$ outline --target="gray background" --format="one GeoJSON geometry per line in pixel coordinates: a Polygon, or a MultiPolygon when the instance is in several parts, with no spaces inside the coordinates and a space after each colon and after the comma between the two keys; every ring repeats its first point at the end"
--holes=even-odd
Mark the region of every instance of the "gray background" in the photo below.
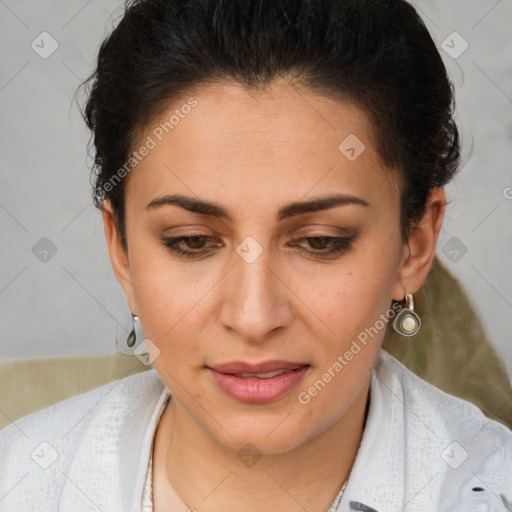
{"type": "MultiPolygon", "coordinates": [[[[72,100],[79,82],[89,75],[101,40],[122,12],[119,1],[95,0],[40,1],[32,0],[0,0],[0,134],[0,328],[1,332],[0,359],[85,355],[114,354],[116,333],[126,337],[130,317],[122,290],[113,276],[107,254],[100,215],[90,200],[89,169],[86,146],[90,137],[72,100]],[[51,50],[52,37],[59,46],[47,59],[39,55],[51,50]]],[[[441,260],[462,281],[490,336],[512,375],[512,341],[509,327],[512,316],[512,59],[512,0],[440,0],[414,2],[436,41],[456,87],[459,125],[463,139],[464,166],[454,183],[447,188],[449,205],[438,249],[441,260]],[[458,55],[467,41],[467,51],[458,55]]]]}

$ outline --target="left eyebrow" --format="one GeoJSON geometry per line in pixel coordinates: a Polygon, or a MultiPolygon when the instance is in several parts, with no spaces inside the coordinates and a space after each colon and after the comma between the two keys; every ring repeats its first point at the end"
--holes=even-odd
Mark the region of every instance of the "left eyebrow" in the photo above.
{"type": "MultiPolygon", "coordinates": [[[[343,194],[338,194],[313,199],[305,201],[298,201],[289,203],[283,206],[278,210],[277,217],[279,221],[291,217],[307,213],[319,211],[341,206],[353,205],[370,206],[368,202],[355,196],[343,194]]],[[[172,195],[168,195],[152,200],[146,207],[147,210],[160,207],[166,205],[175,205],[192,212],[224,219],[232,221],[233,217],[229,210],[216,203],[202,200],[193,197],[176,194],[172,195]]]]}
{"type": "Polygon", "coordinates": [[[352,205],[370,206],[368,202],[358,197],[344,194],[338,194],[319,198],[315,198],[307,201],[300,201],[289,203],[278,210],[278,220],[306,213],[314,212],[329,209],[334,207],[352,205]]]}

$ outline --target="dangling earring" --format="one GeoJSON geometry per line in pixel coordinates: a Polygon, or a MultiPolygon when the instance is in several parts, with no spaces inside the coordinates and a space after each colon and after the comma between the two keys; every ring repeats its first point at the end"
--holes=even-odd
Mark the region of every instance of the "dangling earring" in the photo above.
{"type": "Polygon", "coordinates": [[[405,295],[406,306],[402,308],[396,317],[393,323],[393,327],[396,332],[402,336],[411,337],[417,334],[421,326],[421,321],[414,309],[414,299],[413,294],[410,293],[405,295]]]}
{"type": "Polygon", "coordinates": [[[132,330],[128,336],[126,342],[127,346],[132,349],[140,344],[144,339],[140,322],[138,316],[132,313],[132,320],[133,326],[132,330]]]}

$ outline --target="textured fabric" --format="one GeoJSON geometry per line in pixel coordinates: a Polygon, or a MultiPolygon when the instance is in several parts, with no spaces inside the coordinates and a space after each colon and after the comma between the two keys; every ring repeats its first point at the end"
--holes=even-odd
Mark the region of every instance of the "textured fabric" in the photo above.
{"type": "Polygon", "coordinates": [[[0,361],[0,429],[9,425],[13,421],[67,399],[99,387],[114,381],[150,369],[136,357],[118,353],[110,356],[98,357],[65,357],[0,361]]]}
{"type": "Polygon", "coordinates": [[[347,480],[343,485],[335,499],[326,512],[335,512],[337,511],[348,482],[347,480]]]}
{"type": "MultiPolygon", "coordinates": [[[[500,423],[487,419],[476,406],[446,394],[415,376],[383,349],[372,372],[368,416],[357,457],[337,512],[361,511],[394,512],[405,509],[409,512],[509,511],[512,504],[512,432],[500,423]]],[[[97,510],[104,512],[141,512],[142,496],[154,436],[162,406],[169,392],[153,369],[115,382],[65,401],[22,419],[0,432],[0,512],[52,511],[77,512],[97,510]]]]}
{"type": "Polygon", "coordinates": [[[146,476],[143,489],[142,500],[142,505],[141,512],[153,512],[152,484],[152,453],[151,453],[146,476]]]}

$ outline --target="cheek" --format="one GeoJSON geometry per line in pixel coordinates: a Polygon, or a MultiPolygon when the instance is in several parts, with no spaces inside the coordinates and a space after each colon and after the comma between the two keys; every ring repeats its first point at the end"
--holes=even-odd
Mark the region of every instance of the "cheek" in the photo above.
{"type": "Polygon", "coordinates": [[[201,310],[201,294],[198,286],[193,285],[182,287],[175,281],[160,274],[154,279],[152,275],[145,274],[142,278],[144,283],[135,289],[141,318],[146,325],[145,333],[154,337],[157,343],[163,343],[176,337],[176,333],[183,333],[183,329],[194,324],[194,320],[201,310]]]}
{"type": "Polygon", "coordinates": [[[294,290],[303,303],[311,309],[309,316],[312,323],[311,327],[321,339],[331,340],[331,345],[336,349],[341,349],[348,343],[374,324],[391,306],[391,295],[397,272],[397,255],[389,251],[369,249],[364,252],[359,251],[357,255],[349,258],[334,272],[314,275],[314,279],[296,280],[294,290]]]}
{"type": "Polygon", "coordinates": [[[381,268],[355,264],[348,271],[338,273],[335,280],[328,282],[315,282],[315,289],[304,287],[302,291],[305,303],[312,304],[316,315],[309,315],[311,322],[310,328],[315,345],[315,355],[316,367],[314,372],[301,388],[299,398],[303,399],[304,415],[308,411],[313,414],[303,420],[316,432],[328,427],[343,414],[367,383],[389,322],[385,315],[391,305],[391,290],[394,276],[393,257],[388,260],[383,256],[380,262],[387,261],[381,268]],[[332,414],[324,414],[328,409],[332,414]],[[372,273],[367,268],[373,268],[372,273]]]}
{"type": "Polygon", "coordinates": [[[132,258],[132,283],[145,338],[150,340],[159,348],[161,360],[155,362],[155,366],[163,364],[176,372],[176,367],[192,357],[201,356],[201,339],[199,335],[212,313],[209,307],[218,277],[213,267],[208,273],[198,273],[193,263],[177,263],[169,259],[162,251],[153,249],[153,255],[146,251],[132,258]]]}

